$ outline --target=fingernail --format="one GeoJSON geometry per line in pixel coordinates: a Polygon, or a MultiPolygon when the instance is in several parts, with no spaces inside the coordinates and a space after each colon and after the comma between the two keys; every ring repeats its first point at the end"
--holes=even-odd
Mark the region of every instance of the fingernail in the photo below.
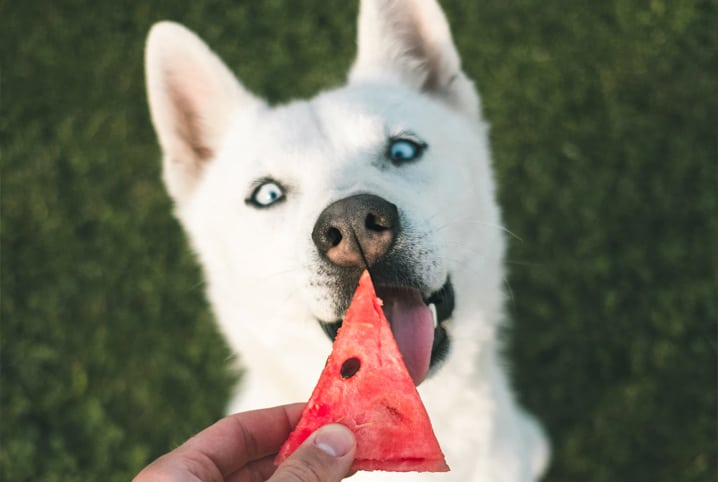
{"type": "Polygon", "coordinates": [[[346,427],[340,424],[331,424],[320,428],[315,435],[314,443],[317,448],[334,457],[341,457],[347,454],[352,448],[355,442],[352,432],[346,427]]]}

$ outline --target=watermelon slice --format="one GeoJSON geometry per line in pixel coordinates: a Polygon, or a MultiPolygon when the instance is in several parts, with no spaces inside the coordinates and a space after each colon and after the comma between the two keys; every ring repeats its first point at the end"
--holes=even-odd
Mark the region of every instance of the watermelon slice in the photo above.
{"type": "Polygon", "coordinates": [[[382,310],[382,301],[377,298],[369,273],[365,271],[360,278],[357,290],[333,345],[333,350],[297,426],[280,450],[275,460],[277,465],[284,461],[315,430],[328,423],[342,423],[354,432],[357,441],[356,456],[351,470],[365,470],[438,472],[450,470],[432,429],[430,420],[402,358],[388,322],[382,310]]]}

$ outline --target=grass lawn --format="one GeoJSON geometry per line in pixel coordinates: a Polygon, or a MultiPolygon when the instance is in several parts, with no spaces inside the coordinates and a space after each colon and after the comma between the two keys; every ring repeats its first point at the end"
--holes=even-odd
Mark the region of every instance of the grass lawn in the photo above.
{"type": "MultiPolygon", "coordinates": [[[[717,478],[716,359],[718,208],[718,5],[715,0],[574,0],[444,0],[466,71],[476,80],[489,123],[506,226],[514,233],[509,250],[508,306],[513,325],[509,354],[519,397],[547,426],[555,450],[548,482],[709,482],[717,478]]],[[[160,181],[159,151],[149,120],[144,89],[143,42],[152,22],[174,18],[198,32],[254,91],[278,103],[341,83],[354,53],[356,4],[342,0],[274,0],[113,2],[37,1],[0,3],[0,156],[1,168],[0,481],[127,481],[141,466],[218,418],[238,376],[231,354],[217,332],[203,295],[203,281],[160,181]]]]}

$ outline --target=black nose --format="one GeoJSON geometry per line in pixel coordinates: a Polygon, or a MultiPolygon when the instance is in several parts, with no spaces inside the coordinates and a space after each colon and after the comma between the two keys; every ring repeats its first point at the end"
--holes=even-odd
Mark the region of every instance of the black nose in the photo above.
{"type": "Polygon", "coordinates": [[[320,253],[325,255],[333,264],[344,267],[364,267],[373,265],[389,251],[400,229],[398,211],[396,206],[377,196],[368,194],[359,194],[337,201],[328,206],[320,215],[313,229],[312,238],[320,253]]]}

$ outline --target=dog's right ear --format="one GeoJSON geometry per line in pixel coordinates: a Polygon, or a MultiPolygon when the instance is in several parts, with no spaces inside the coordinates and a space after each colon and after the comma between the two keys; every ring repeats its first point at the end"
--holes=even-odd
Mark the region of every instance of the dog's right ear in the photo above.
{"type": "Polygon", "coordinates": [[[390,74],[408,86],[441,100],[454,109],[476,119],[479,114],[479,101],[473,84],[463,72],[458,52],[454,44],[447,20],[437,0],[361,0],[358,20],[357,57],[349,75],[350,81],[361,81],[381,79],[390,74]]]}
{"type": "Polygon", "coordinates": [[[163,176],[170,195],[180,204],[190,196],[202,174],[205,166],[216,154],[226,135],[235,113],[240,109],[248,109],[261,106],[262,102],[246,90],[229,70],[198,36],[181,25],[170,22],[160,22],[153,26],[148,36],[145,59],[147,90],[152,120],[163,151],[163,176]]]}

